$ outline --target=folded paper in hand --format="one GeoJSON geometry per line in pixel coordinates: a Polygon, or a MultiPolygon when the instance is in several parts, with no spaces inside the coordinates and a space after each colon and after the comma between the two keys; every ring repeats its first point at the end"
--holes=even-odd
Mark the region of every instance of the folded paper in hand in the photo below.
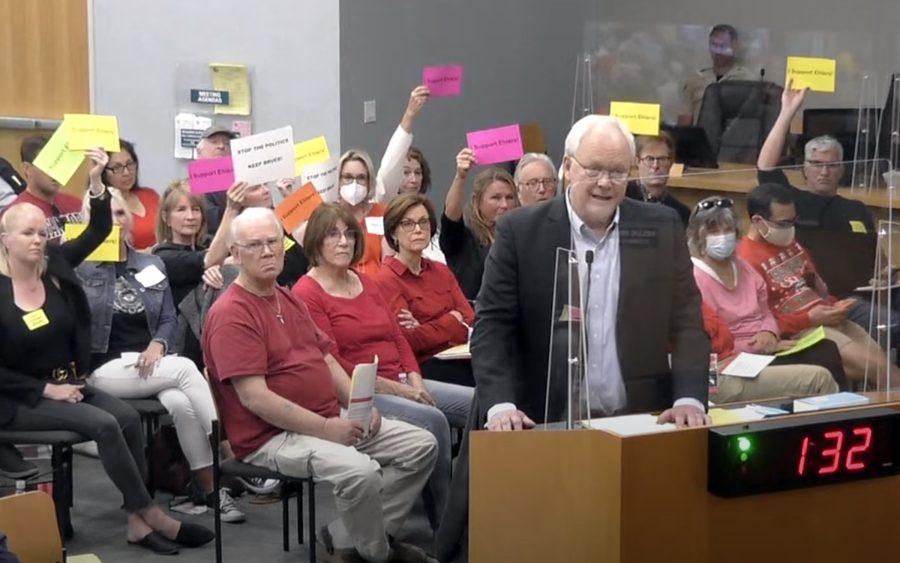
{"type": "Polygon", "coordinates": [[[378,357],[375,356],[374,361],[370,363],[357,364],[353,371],[350,392],[347,409],[341,412],[342,417],[359,423],[363,429],[364,437],[368,437],[374,403],[375,383],[377,377],[378,357]]]}

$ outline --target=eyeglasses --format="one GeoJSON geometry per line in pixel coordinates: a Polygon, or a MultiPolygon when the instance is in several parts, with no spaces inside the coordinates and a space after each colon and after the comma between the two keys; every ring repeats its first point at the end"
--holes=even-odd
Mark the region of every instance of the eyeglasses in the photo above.
{"type": "Polygon", "coordinates": [[[733,207],[734,203],[733,199],[727,198],[715,198],[701,201],[697,205],[697,209],[708,210],[714,207],[723,208],[729,208],[733,207]]]}
{"type": "Polygon", "coordinates": [[[348,229],[342,231],[337,228],[333,228],[326,233],[325,240],[330,243],[338,243],[343,237],[349,243],[355,243],[357,237],[357,233],[348,229]]]}
{"type": "Polygon", "coordinates": [[[414,221],[409,219],[404,219],[399,222],[400,228],[405,232],[413,232],[417,226],[423,231],[429,231],[431,224],[430,218],[423,218],[418,221],[414,221]]]}
{"type": "Polygon", "coordinates": [[[341,174],[340,179],[342,184],[349,184],[355,181],[362,185],[368,185],[368,175],[358,175],[356,176],[348,174],[341,174]]]}
{"type": "Polygon", "coordinates": [[[630,172],[626,170],[611,170],[603,168],[589,168],[582,164],[573,154],[571,157],[583,170],[586,177],[591,180],[596,181],[600,180],[605,175],[611,182],[620,183],[627,181],[630,172]]]}
{"type": "Polygon", "coordinates": [[[276,237],[263,240],[255,240],[245,243],[240,243],[234,242],[235,246],[241,247],[254,254],[261,254],[264,247],[268,247],[271,251],[283,250],[283,237],[276,237]]]}
{"type": "Polygon", "coordinates": [[[137,162],[129,162],[125,164],[117,164],[111,165],[106,167],[106,170],[116,175],[121,175],[126,170],[130,173],[134,173],[137,168],[137,162]]]}
{"type": "Polygon", "coordinates": [[[641,163],[648,166],[656,164],[660,166],[669,166],[672,162],[672,158],[668,156],[663,157],[645,156],[638,159],[641,163]]]}
{"type": "Polygon", "coordinates": [[[842,162],[827,162],[812,160],[806,160],[805,163],[812,168],[820,169],[825,168],[830,171],[838,169],[842,166],[842,162]]]}
{"type": "Polygon", "coordinates": [[[522,185],[526,188],[533,191],[541,187],[548,189],[555,189],[557,185],[557,179],[552,177],[548,177],[544,178],[535,178],[519,184],[522,185]]]}

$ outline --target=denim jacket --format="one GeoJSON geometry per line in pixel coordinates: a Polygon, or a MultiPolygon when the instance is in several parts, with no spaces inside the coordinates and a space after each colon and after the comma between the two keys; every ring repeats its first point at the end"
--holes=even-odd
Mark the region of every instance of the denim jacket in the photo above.
{"type": "MultiPolygon", "coordinates": [[[[176,310],[167,278],[153,286],[146,288],[137,281],[133,276],[149,266],[154,265],[165,274],[165,267],[161,259],[153,255],[141,253],[127,246],[126,275],[140,294],[146,313],[149,331],[153,340],[162,341],[166,352],[173,349],[177,325],[176,310]]],[[[81,280],[92,312],[91,335],[91,353],[104,353],[108,350],[113,314],[113,306],[116,278],[115,263],[97,262],[84,262],[75,270],[81,280]]]]}

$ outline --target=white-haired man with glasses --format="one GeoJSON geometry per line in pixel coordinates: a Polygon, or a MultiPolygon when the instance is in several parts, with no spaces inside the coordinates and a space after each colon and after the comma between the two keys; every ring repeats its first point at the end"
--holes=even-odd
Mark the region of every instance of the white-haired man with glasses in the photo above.
{"type": "Polygon", "coordinates": [[[556,169],[552,161],[547,155],[539,153],[527,153],[519,160],[514,173],[514,181],[517,188],[520,204],[524,206],[551,199],[557,195],[558,180],[556,169]]]}
{"type": "Polygon", "coordinates": [[[638,177],[627,184],[626,197],[636,200],[651,203],[657,203],[673,209],[679,216],[683,224],[687,226],[691,213],[690,208],[671,195],[667,188],[671,168],[674,161],[674,141],[668,133],[662,131],[656,136],[639,136],[635,138],[636,142],[638,177]]]}

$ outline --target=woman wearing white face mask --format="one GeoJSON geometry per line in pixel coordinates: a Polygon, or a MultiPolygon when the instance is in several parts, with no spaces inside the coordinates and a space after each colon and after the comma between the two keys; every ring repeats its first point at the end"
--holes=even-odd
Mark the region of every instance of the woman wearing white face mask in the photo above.
{"type": "Polygon", "coordinates": [[[357,271],[369,275],[375,275],[380,269],[383,256],[391,253],[384,242],[383,216],[385,211],[385,206],[372,200],[375,194],[375,171],[370,157],[365,151],[349,150],[342,155],[338,166],[339,202],[351,212],[363,230],[365,243],[363,257],[356,267],[357,271]]]}
{"type": "MultiPolygon", "coordinates": [[[[702,296],[705,327],[711,339],[712,349],[718,356],[720,373],[741,353],[773,354],[792,345],[793,341],[781,340],[778,324],[768,305],[765,283],[749,264],[734,256],[737,237],[736,220],[733,213],[733,200],[713,196],[701,201],[691,214],[687,231],[688,243],[694,265],[694,276],[702,296]]],[[[814,395],[835,392],[846,379],[837,347],[832,341],[824,340],[799,353],[776,359],[753,379],[720,375],[714,401],[760,400],[774,397],[814,395]]]]}

